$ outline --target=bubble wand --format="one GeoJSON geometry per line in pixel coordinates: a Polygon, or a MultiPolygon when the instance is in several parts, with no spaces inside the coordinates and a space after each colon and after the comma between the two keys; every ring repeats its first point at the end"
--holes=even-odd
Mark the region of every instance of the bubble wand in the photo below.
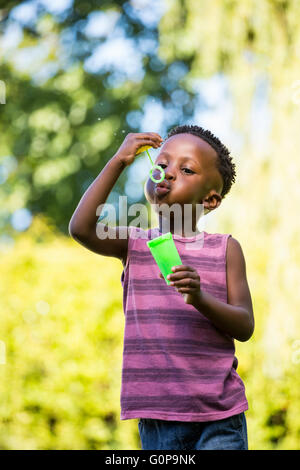
{"type": "Polygon", "coordinates": [[[158,183],[164,180],[165,178],[165,173],[162,167],[154,164],[148,151],[149,148],[151,148],[151,146],[143,146],[136,152],[136,156],[137,155],[145,151],[146,151],[150,160],[152,167],[149,172],[150,178],[154,183],[158,183]],[[161,176],[160,179],[156,180],[152,174],[155,169],[157,169],[161,172],[161,176]]]}

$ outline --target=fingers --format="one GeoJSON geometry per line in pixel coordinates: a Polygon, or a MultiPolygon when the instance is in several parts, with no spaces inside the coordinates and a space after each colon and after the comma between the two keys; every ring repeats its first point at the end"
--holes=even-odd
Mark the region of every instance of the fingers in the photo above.
{"type": "Polygon", "coordinates": [[[163,141],[162,137],[157,133],[151,132],[147,132],[143,133],[140,133],[138,134],[138,138],[155,138],[161,141],[163,141]]]}
{"type": "Polygon", "coordinates": [[[195,269],[190,266],[184,265],[179,265],[177,266],[173,266],[172,268],[172,272],[183,271],[181,270],[190,271],[195,271],[195,269]]]}
{"type": "Polygon", "coordinates": [[[182,294],[195,294],[199,289],[200,288],[196,289],[187,288],[181,287],[183,288],[176,288],[176,291],[182,294]]]}
{"type": "MultiPolygon", "coordinates": [[[[171,276],[173,280],[169,284],[174,287],[178,292],[183,294],[186,293],[190,293],[198,291],[200,287],[200,279],[199,275],[195,272],[188,271],[190,272],[182,272],[180,278],[177,278],[177,280],[173,279],[173,275],[169,275],[168,274],[167,279],[171,276]]],[[[159,276],[161,279],[165,279],[160,271],[159,276]]]]}
{"type": "Polygon", "coordinates": [[[185,278],[180,280],[170,282],[170,286],[171,285],[177,288],[189,288],[187,289],[195,288],[199,288],[199,281],[196,279],[189,278],[185,278]]]}
{"type": "MultiPolygon", "coordinates": [[[[168,273],[167,279],[173,281],[174,281],[185,278],[192,278],[200,280],[200,278],[198,272],[193,268],[189,266],[179,265],[181,266],[174,267],[173,266],[172,271],[176,271],[169,274],[168,273]]],[[[159,276],[160,277],[164,278],[163,277],[162,273],[160,271],[159,276]]]]}
{"type": "Polygon", "coordinates": [[[196,290],[200,288],[200,277],[196,270],[190,266],[180,265],[181,266],[176,266],[171,269],[176,272],[174,272],[166,277],[170,281],[170,285],[175,287],[178,292],[183,293],[192,292],[190,291],[196,290]]]}
{"type": "Polygon", "coordinates": [[[185,278],[190,278],[195,279],[199,281],[200,279],[199,275],[198,274],[195,270],[190,270],[192,271],[179,271],[175,273],[167,275],[167,279],[174,282],[185,278]]]}
{"type": "Polygon", "coordinates": [[[159,134],[149,132],[151,133],[140,133],[137,138],[142,141],[156,148],[160,146],[162,144],[163,140],[159,134]]]}

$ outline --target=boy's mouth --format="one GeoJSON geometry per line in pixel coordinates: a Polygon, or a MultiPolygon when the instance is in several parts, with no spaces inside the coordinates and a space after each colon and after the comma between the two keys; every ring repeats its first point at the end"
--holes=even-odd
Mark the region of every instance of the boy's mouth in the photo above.
{"type": "Polygon", "coordinates": [[[165,178],[164,180],[156,184],[156,187],[163,187],[169,189],[170,189],[170,184],[165,178]]]}
{"type": "Polygon", "coordinates": [[[170,190],[170,184],[165,180],[161,182],[157,184],[156,183],[155,192],[157,194],[165,194],[169,192],[170,190]]]}
{"type": "Polygon", "coordinates": [[[156,187],[155,192],[158,194],[165,194],[169,192],[170,190],[168,188],[162,187],[156,187]]]}

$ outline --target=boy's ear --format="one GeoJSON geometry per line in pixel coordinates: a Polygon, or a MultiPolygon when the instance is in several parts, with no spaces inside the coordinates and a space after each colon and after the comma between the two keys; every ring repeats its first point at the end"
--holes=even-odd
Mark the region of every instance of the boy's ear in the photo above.
{"type": "Polygon", "coordinates": [[[221,196],[218,192],[214,191],[211,194],[205,198],[203,202],[204,206],[204,210],[206,210],[209,212],[217,208],[218,208],[222,201],[222,197],[221,196]]]}

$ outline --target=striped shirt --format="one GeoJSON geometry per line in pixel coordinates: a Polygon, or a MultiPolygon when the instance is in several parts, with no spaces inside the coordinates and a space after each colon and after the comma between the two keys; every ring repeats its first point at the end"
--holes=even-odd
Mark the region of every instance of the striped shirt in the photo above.
{"type": "MultiPolygon", "coordinates": [[[[183,296],[159,277],[159,269],[146,243],[146,242],[163,234],[156,228],[146,230],[131,226],[129,230],[127,260],[121,276],[121,283],[123,287],[123,305],[125,320],[121,394],[121,420],[136,418],[147,418],[182,421],[211,421],[225,418],[248,409],[244,384],[236,371],[238,363],[235,353],[234,339],[214,326],[212,322],[191,305],[184,302],[183,296]]],[[[183,264],[191,266],[196,269],[200,277],[201,289],[227,304],[226,265],[226,250],[229,234],[210,234],[204,231],[193,237],[185,238],[175,234],[173,238],[183,264]]]]}

